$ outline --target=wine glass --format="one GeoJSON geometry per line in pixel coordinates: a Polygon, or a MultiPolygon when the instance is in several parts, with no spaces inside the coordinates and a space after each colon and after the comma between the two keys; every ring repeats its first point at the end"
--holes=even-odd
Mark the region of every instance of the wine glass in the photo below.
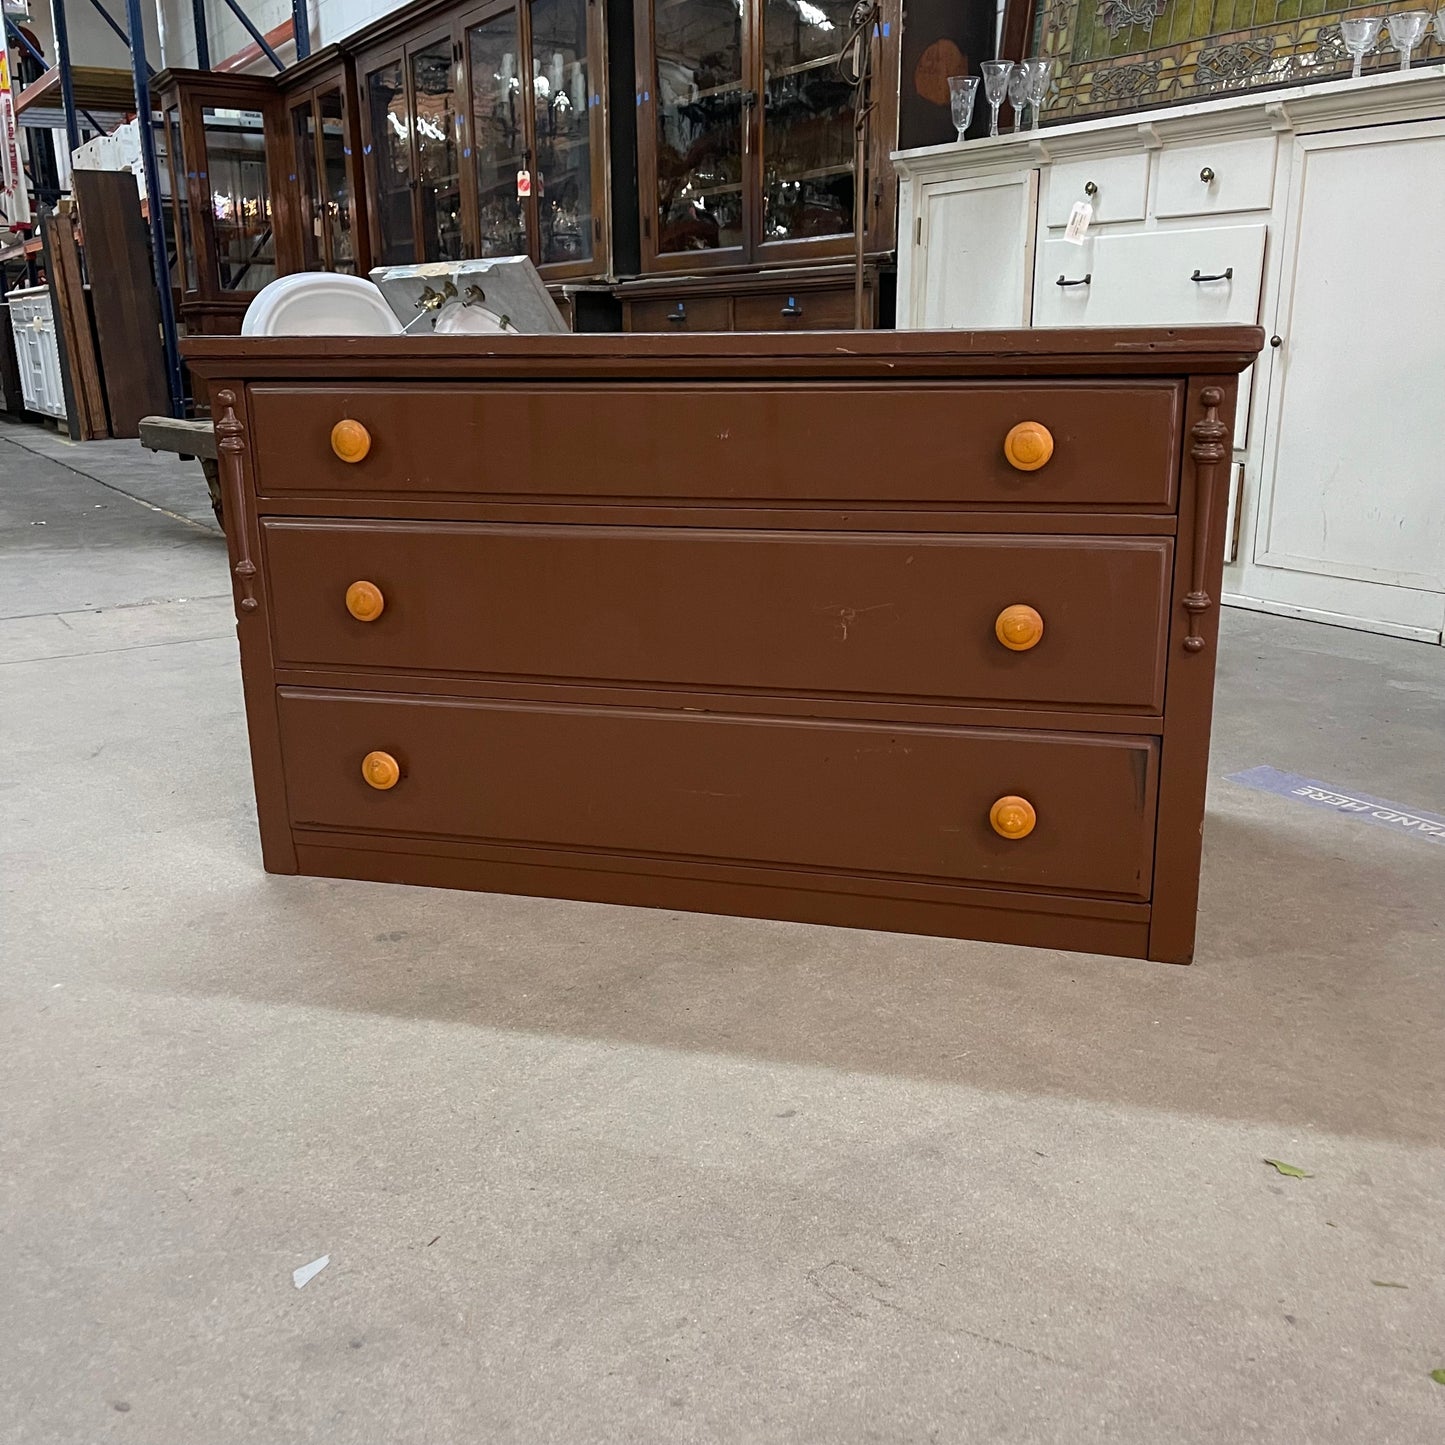
{"type": "Polygon", "coordinates": [[[1382,25],[1382,17],[1361,17],[1341,20],[1340,27],[1342,41],[1353,60],[1352,80],[1361,79],[1364,56],[1375,48],[1382,25]]]}
{"type": "Polygon", "coordinates": [[[976,94],[979,83],[978,77],[956,76],[948,78],[952,119],[960,142],[965,139],[965,133],[972,119],[976,94]]]}
{"type": "Polygon", "coordinates": [[[1435,13],[1435,28],[1437,37],[1443,46],[1445,43],[1445,3],[1435,13]]]}
{"type": "Polygon", "coordinates": [[[1008,85],[1013,68],[1013,62],[1004,60],[981,61],[985,95],[991,108],[989,137],[997,137],[999,133],[998,125],[1000,109],[1007,93],[1008,85]]]}
{"type": "Polygon", "coordinates": [[[1024,129],[1023,112],[1028,101],[1029,87],[1029,79],[1026,65],[1019,63],[1014,65],[1008,76],[1007,87],[1007,96],[1014,113],[1014,133],[1017,134],[1024,129]]]}
{"type": "Polygon", "coordinates": [[[1400,71],[1409,70],[1412,51],[1419,42],[1431,18],[1430,13],[1424,10],[1406,10],[1392,13],[1388,17],[1388,27],[1391,44],[1400,54],[1400,71]]]}
{"type": "Polygon", "coordinates": [[[1037,57],[1024,62],[1028,75],[1028,98],[1032,106],[1032,129],[1036,131],[1040,128],[1040,114],[1052,82],[1054,61],[1048,57],[1037,57]]]}

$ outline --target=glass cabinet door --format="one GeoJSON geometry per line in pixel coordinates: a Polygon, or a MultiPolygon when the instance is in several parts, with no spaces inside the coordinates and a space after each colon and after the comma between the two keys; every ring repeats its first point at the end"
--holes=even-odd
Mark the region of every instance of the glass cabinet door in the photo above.
{"type": "Polygon", "coordinates": [[[759,239],[764,243],[844,235],[853,231],[854,195],[854,114],[851,85],[840,76],[837,63],[848,32],[852,0],[764,0],[763,19],[762,203],[759,239]]]}
{"type": "Polygon", "coordinates": [[[276,251],[266,150],[264,113],[256,110],[205,105],[201,112],[210,202],[209,224],[216,244],[214,250],[220,290],[245,293],[258,291],[277,276],[276,251]]]}
{"type": "Polygon", "coordinates": [[[316,129],[312,99],[308,96],[305,101],[290,108],[292,143],[296,166],[296,179],[300,218],[302,266],[305,270],[326,270],[322,226],[322,207],[317,178],[316,153],[316,129]]]}
{"type": "Polygon", "coordinates": [[[656,119],[656,217],[658,253],[672,253],[742,247],[745,239],[744,156],[743,4],[736,0],[656,0],[653,20],[654,92],[656,119]]]}
{"type": "Polygon", "coordinates": [[[506,10],[467,29],[466,42],[470,103],[472,157],[476,181],[479,224],[475,254],[479,257],[529,254],[527,200],[518,195],[518,172],[531,168],[527,140],[519,16],[517,10],[506,10]]]}
{"type": "Polygon", "coordinates": [[[593,253],[593,204],[588,39],[588,8],[586,0],[532,0],[530,16],[539,254],[539,264],[585,262],[593,253]]]}
{"type": "Polygon", "coordinates": [[[353,220],[349,160],[350,154],[343,97],[340,88],[324,90],[317,97],[316,108],[320,139],[320,194],[323,204],[321,228],[329,270],[353,275],[357,268],[352,226],[353,220]]]}
{"type": "Polygon", "coordinates": [[[461,259],[463,251],[460,176],[456,132],[455,79],[452,42],[449,35],[410,52],[408,56],[412,82],[422,260],[429,261],[461,259]]]}
{"type": "Polygon", "coordinates": [[[173,285],[183,293],[195,290],[197,285],[197,267],[191,227],[190,201],[181,138],[180,110],[172,104],[164,110],[160,125],[154,127],[158,175],[164,202],[164,220],[168,250],[171,255],[171,274],[173,285]]]}
{"type": "Polygon", "coordinates": [[[402,63],[400,56],[367,73],[365,88],[374,191],[371,201],[377,218],[378,265],[410,264],[416,260],[415,233],[412,198],[411,125],[402,63]]]}

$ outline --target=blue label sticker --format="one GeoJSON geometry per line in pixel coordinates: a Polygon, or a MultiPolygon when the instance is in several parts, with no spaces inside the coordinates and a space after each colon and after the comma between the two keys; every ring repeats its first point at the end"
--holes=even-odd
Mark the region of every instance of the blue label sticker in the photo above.
{"type": "Polygon", "coordinates": [[[1263,765],[1227,776],[1226,780],[1254,790],[1289,798],[1313,807],[1324,808],[1428,842],[1445,845],[1445,817],[1424,810],[1414,809],[1359,793],[1347,793],[1321,782],[1263,765]]]}

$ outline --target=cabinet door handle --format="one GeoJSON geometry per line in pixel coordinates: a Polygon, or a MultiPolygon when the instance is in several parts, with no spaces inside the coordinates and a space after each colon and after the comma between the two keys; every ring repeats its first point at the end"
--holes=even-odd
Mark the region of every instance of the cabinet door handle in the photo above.
{"type": "Polygon", "coordinates": [[[1091,273],[1087,273],[1083,278],[1075,279],[1068,279],[1061,273],[1055,284],[1061,287],[1082,286],[1088,286],[1091,281],[1091,273]]]}
{"type": "Polygon", "coordinates": [[[669,313],[666,318],[669,323],[676,324],[685,324],[687,319],[684,303],[680,301],[677,304],[677,308],[673,313],[669,313]]]}
{"type": "Polygon", "coordinates": [[[1090,180],[1085,183],[1084,188],[1084,192],[1087,196],[1092,197],[1097,194],[1098,190],[1097,184],[1090,180]]]}
{"type": "Polygon", "coordinates": [[[1207,185],[1212,184],[1216,177],[1214,170],[1210,166],[1205,166],[1200,173],[1200,180],[1207,185]]]}
{"type": "Polygon", "coordinates": [[[803,312],[802,308],[798,305],[794,296],[789,296],[786,303],[780,310],[780,315],[785,317],[802,316],[803,312]]]}
{"type": "Polygon", "coordinates": [[[1224,273],[1212,275],[1204,275],[1196,268],[1189,279],[1196,283],[1232,280],[1233,268],[1229,266],[1224,273]]]}

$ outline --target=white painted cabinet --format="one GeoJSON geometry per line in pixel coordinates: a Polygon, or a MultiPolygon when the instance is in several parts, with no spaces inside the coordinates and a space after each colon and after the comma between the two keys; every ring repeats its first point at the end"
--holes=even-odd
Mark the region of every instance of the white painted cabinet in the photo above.
{"type": "Polygon", "coordinates": [[[1389,621],[1407,635],[1438,638],[1445,620],[1445,121],[1302,136],[1292,144],[1293,193],[1284,224],[1284,264],[1273,330],[1280,336],[1252,529],[1253,552],[1236,585],[1279,600],[1346,616],[1365,615],[1389,621]]]}
{"type": "Polygon", "coordinates": [[[1185,325],[1258,322],[1272,341],[1242,380],[1230,493],[1231,543],[1224,601],[1438,643],[1445,629],[1445,225],[1445,65],[1333,83],[898,154],[902,215],[918,222],[900,233],[899,326],[929,327],[1185,325]],[[1082,245],[1064,240],[1064,226],[1078,201],[1094,212],[1082,245]]]}
{"type": "Polygon", "coordinates": [[[971,179],[941,181],[921,187],[915,229],[924,253],[932,259],[919,273],[914,309],[925,328],[950,326],[949,318],[963,313],[974,319],[968,325],[989,328],[1028,326],[1031,306],[1033,233],[1037,204],[1037,172],[1031,169],[971,179]]]}
{"type": "Polygon", "coordinates": [[[23,398],[27,409],[62,420],[67,417],[58,347],[50,294],[47,286],[11,290],[6,296],[15,343],[23,398]]]}

